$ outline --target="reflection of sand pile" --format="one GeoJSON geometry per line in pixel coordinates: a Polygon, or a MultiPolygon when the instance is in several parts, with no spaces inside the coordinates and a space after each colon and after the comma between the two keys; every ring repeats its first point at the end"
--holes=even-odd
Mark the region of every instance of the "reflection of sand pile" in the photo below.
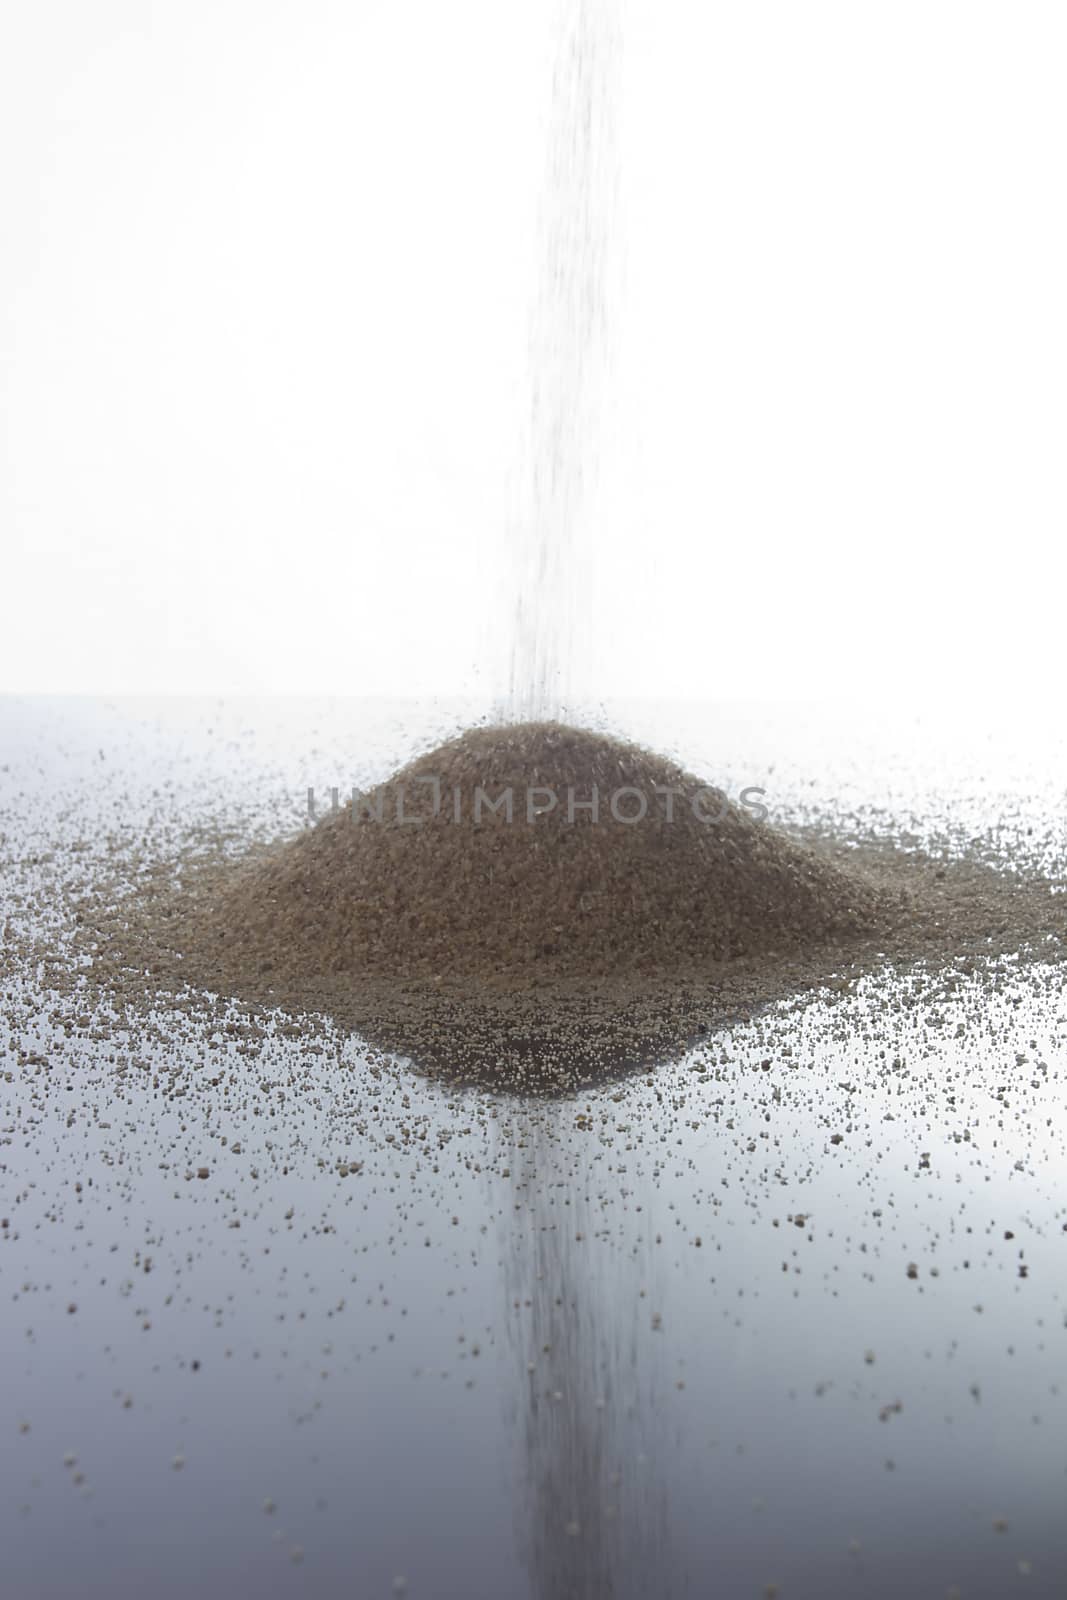
{"type": "MultiPolygon", "coordinates": [[[[628,1307],[626,1296],[633,1255],[620,1277],[618,1262],[599,1236],[606,1220],[602,1199],[590,1193],[583,1149],[572,1172],[560,1164],[560,1153],[574,1113],[558,1104],[507,1130],[501,1157],[511,1174],[513,1203],[504,1214],[503,1249],[507,1298],[505,1324],[515,1363],[514,1380],[508,1391],[515,1408],[521,1489],[517,1519],[521,1546],[537,1600],[601,1600],[653,1595],[666,1600],[676,1592],[666,1491],[667,1463],[657,1458],[664,1440],[663,1341],[653,1332],[655,1312],[640,1298],[628,1307]]],[[[646,1234],[632,1246],[647,1284],[657,1281],[656,1249],[646,1234]]]]}
{"type": "Polygon", "coordinates": [[[677,1051],[722,1018],[824,981],[851,964],[1007,950],[1059,923],[1046,885],[1028,889],[971,864],[944,865],[889,850],[845,850],[787,837],[660,757],[626,743],[553,723],[471,730],[409,765],[379,789],[331,814],[293,840],[184,875],[183,888],[102,918],[107,956],[155,976],[295,1012],[326,1011],[374,1041],[445,1073],[532,1088],[566,1087],[612,1064],[643,1063],[677,1051]]]}

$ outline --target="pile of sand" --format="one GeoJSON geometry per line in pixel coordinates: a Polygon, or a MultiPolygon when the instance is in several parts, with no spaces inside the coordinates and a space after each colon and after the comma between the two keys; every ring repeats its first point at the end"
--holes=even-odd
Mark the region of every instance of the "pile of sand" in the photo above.
{"type": "Polygon", "coordinates": [[[164,987],[177,983],[295,1014],[324,1012],[375,1043],[447,1076],[533,1089],[571,1087],[613,1066],[644,1064],[677,1052],[725,1019],[893,959],[991,953],[999,936],[1055,927],[1059,920],[1046,891],[1021,891],[988,870],[832,845],[824,839],[788,836],[669,761],[631,744],[549,722],[470,730],[404,768],[377,790],[328,814],[297,837],[183,874],[179,887],[123,909],[121,933],[108,929],[97,951],[111,966],[131,959],[164,987]]]}
{"type": "Polygon", "coordinates": [[[624,973],[658,973],[821,943],[872,927],[881,907],[873,885],[782,835],[666,760],[608,737],[547,722],[470,731],[401,770],[377,791],[336,811],[296,840],[257,860],[223,887],[210,913],[219,945],[237,946],[245,963],[296,979],[331,975],[405,978],[543,976],[591,979],[624,973]]]}

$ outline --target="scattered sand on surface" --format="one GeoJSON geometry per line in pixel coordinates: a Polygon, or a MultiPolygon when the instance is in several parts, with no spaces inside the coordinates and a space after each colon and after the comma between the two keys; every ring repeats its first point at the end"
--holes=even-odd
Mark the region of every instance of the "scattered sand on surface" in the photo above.
{"type": "Polygon", "coordinates": [[[167,992],[186,985],[259,1007],[327,1016],[441,1076],[528,1090],[570,1089],[612,1069],[641,1066],[680,1052],[721,1023],[892,964],[974,960],[1017,950],[1057,958],[1064,915],[1048,884],[1019,881],[975,862],[938,860],[890,847],[781,832],[667,760],[629,743],[552,722],[472,729],[409,764],[370,795],[351,801],[291,838],[233,860],[209,851],[114,909],[102,900],[85,925],[98,977],[126,981],[132,968],[167,992]],[[597,787],[599,816],[583,808],[597,787]],[[511,821],[499,798],[512,790],[511,821]]]}

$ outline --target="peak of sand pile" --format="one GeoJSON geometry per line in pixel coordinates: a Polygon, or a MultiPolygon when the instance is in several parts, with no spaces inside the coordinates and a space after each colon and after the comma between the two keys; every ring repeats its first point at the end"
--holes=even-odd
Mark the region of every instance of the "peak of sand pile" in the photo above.
{"type": "Polygon", "coordinates": [[[400,979],[567,977],[573,979],[668,972],[823,943],[870,926],[878,899],[869,883],[790,839],[666,759],[612,737],[548,722],[472,729],[409,764],[371,794],[354,799],[235,878],[216,903],[217,936],[278,971],[400,979]]]}

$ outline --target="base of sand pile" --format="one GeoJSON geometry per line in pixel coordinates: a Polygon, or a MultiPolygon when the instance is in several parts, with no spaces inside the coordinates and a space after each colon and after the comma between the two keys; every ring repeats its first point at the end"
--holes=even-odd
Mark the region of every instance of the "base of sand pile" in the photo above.
{"type": "Polygon", "coordinates": [[[531,1091],[570,1089],[604,1074],[676,1056],[725,1022],[873,971],[918,961],[966,967],[1009,952],[1058,961],[1064,904],[1047,882],[1024,883],[982,865],[778,830],[665,759],[630,744],[554,723],[473,729],[406,767],[371,794],[350,802],[292,838],[243,857],[187,862],[179,877],[85,920],[96,982],[194,990],[293,1016],[323,1015],[436,1076],[531,1091]]]}

